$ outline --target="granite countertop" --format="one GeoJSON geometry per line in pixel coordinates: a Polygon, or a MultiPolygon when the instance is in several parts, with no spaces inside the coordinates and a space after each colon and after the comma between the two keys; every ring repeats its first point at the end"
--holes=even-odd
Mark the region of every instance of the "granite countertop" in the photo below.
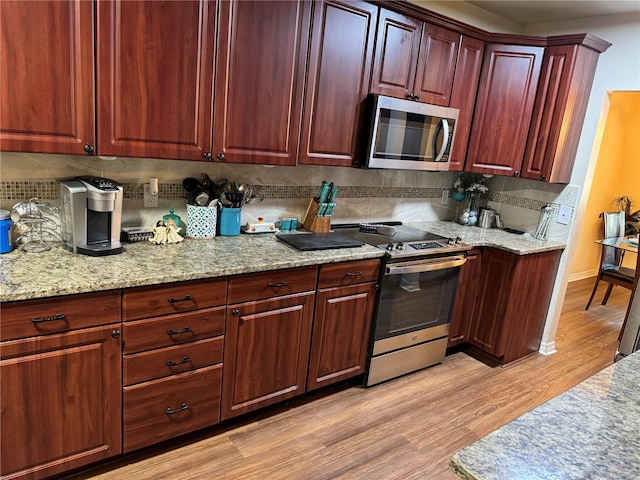
{"type": "MultiPolygon", "coordinates": [[[[125,251],[121,254],[103,257],[94,257],[72,254],[59,245],[54,245],[50,251],[39,253],[27,253],[19,249],[0,256],[0,302],[30,299],[207,278],[362,259],[383,257],[384,251],[370,246],[301,252],[281,242],[270,233],[204,239],[186,239],[179,244],[155,245],[148,242],[125,244],[125,251]]],[[[449,221],[411,223],[411,225],[448,237],[459,236],[470,245],[496,247],[520,255],[564,248],[564,244],[539,241],[496,230],[485,230],[474,227],[464,227],[449,221]]]]}
{"type": "Polygon", "coordinates": [[[564,249],[567,244],[551,240],[538,240],[530,236],[510,233],[497,229],[485,229],[473,226],[466,226],[448,221],[428,221],[424,222],[413,222],[407,224],[430,232],[448,237],[454,237],[458,236],[466,243],[474,247],[478,246],[493,247],[516,254],[521,255],[564,249]]]}
{"type": "Polygon", "coordinates": [[[454,454],[450,464],[460,477],[469,480],[490,480],[551,479],[574,480],[599,479],[631,480],[640,478],[640,352],[636,352],[581,383],[573,388],[454,454]]]}

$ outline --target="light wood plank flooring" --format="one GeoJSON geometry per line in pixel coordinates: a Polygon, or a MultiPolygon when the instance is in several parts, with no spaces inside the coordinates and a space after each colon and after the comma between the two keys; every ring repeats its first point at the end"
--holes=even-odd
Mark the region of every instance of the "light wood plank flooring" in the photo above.
{"type": "Polygon", "coordinates": [[[77,473],[72,479],[169,479],[173,480],[192,479],[419,479],[452,480],[459,478],[448,469],[448,462],[453,453],[589,377],[612,363],[630,292],[616,286],[607,306],[600,305],[606,284],[602,283],[589,311],[583,311],[594,281],[587,278],[569,285],[556,339],[558,353],[546,357],[538,354],[507,367],[491,368],[461,352],[448,356],[442,364],[368,389],[359,386],[341,387],[278,407],[203,432],[130,455],[104,466],[77,473]]]}

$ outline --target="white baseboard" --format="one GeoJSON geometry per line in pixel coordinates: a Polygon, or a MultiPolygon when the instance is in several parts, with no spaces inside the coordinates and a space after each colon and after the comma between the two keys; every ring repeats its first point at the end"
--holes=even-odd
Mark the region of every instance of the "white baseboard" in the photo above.
{"type": "Polygon", "coordinates": [[[598,272],[597,268],[596,270],[580,272],[570,274],[568,282],[570,283],[575,281],[582,280],[588,278],[596,277],[598,272]]]}
{"type": "Polygon", "coordinates": [[[555,341],[550,341],[552,342],[542,342],[539,349],[539,353],[540,353],[546,356],[551,355],[555,353],[557,353],[557,351],[555,347],[555,341]]]}

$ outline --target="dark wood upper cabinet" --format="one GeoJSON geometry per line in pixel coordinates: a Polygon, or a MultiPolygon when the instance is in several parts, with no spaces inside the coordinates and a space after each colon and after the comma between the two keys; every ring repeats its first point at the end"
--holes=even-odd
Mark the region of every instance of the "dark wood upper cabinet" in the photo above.
{"type": "Polygon", "coordinates": [[[373,71],[370,89],[371,93],[414,100],[449,107],[461,34],[448,29],[426,23],[412,17],[381,9],[379,18],[373,71]]]}
{"type": "Polygon", "coordinates": [[[205,160],[204,154],[211,151],[213,82],[215,47],[215,25],[216,1],[200,0],[196,1],[128,1],[98,2],[97,19],[98,152],[103,155],[195,160],[205,160]]]}
{"type": "Polygon", "coordinates": [[[72,154],[77,155],[93,154],[95,149],[94,104],[94,41],[93,2],[52,0],[48,1],[0,1],[1,30],[0,39],[0,105],[0,150],[11,151],[72,154]]]}
{"type": "Polygon", "coordinates": [[[450,30],[425,23],[423,28],[414,88],[414,95],[419,95],[419,101],[437,105],[446,106],[450,105],[452,89],[460,40],[460,34],[450,30]]]}
{"type": "Polygon", "coordinates": [[[482,68],[469,144],[465,170],[478,173],[519,176],[522,163],[537,90],[544,48],[537,47],[495,44],[487,44],[482,68]]]}
{"type": "Polygon", "coordinates": [[[376,6],[363,2],[319,1],[314,3],[312,34],[303,117],[301,146],[298,163],[306,164],[342,166],[354,166],[361,138],[366,130],[363,119],[364,105],[368,92],[378,10],[376,6]]]}
{"type": "Polygon", "coordinates": [[[603,43],[597,50],[578,44],[547,47],[545,51],[540,82],[522,169],[521,177],[557,183],[569,183],[593,81],[599,54],[609,46],[608,41],[603,43]]]}
{"type": "Polygon", "coordinates": [[[400,98],[409,98],[413,93],[414,82],[422,30],[422,22],[414,18],[384,9],[380,9],[377,33],[374,63],[370,89],[371,93],[400,98]]]}
{"type": "Polygon", "coordinates": [[[222,1],[220,7],[219,39],[216,78],[216,92],[214,118],[214,159],[229,162],[282,165],[295,165],[298,153],[302,103],[309,38],[311,3],[303,1],[243,1],[222,1]]]}
{"type": "Polygon", "coordinates": [[[450,106],[459,110],[459,118],[455,125],[456,135],[449,161],[449,171],[461,171],[464,167],[476,98],[479,77],[481,69],[485,42],[474,38],[464,36],[461,42],[457,60],[456,72],[454,78],[450,106]]]}

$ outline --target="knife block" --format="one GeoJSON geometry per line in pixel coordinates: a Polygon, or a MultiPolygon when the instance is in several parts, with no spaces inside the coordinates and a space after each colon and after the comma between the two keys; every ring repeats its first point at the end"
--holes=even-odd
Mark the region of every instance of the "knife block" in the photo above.
{"type": "Polygon", "coordinates": [[[308,206],[302,225],[305,229],[317,233],[327,233],[330,231],[331,223],[331,217],[318,217],[317,214],[320,207],[319,198],[312,198],[308,206]]]}

